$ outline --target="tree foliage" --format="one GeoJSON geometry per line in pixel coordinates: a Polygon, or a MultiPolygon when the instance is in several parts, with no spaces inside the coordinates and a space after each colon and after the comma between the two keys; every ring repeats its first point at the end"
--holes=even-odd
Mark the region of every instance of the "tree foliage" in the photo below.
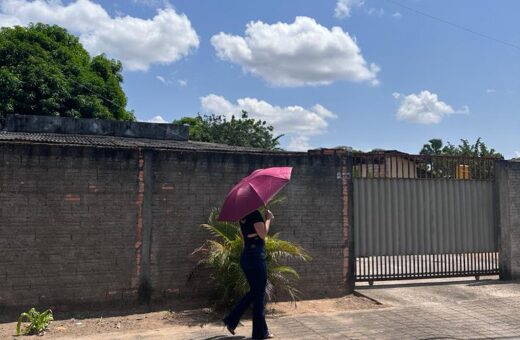
{"type": "Polygon", "coordinates": [[[121,87],[122,80],[122,62],[99,55],[92,58],[79,42],[78,38],[70,34],[64,28],[37,23],[26,27],[0,28],[0,115],[21,114],[58,116],[126,120],[135,120],[133,113],[126,110],[127,99],[121,87]]]}
{"type": "Polygon", "coordinates": [[[270,150],[275,150],[279,149],[279,139],[283,136],[281,135],[274,137],[273,132],[273,127],[267,124],[267,122],[250,118],[247,112],[243,111],[240,119],[233,116],[229,121],[223,115],[198,115],[195,117],[184,117],[173,122],[177,124],[184,124],[189,125],[189,136],[190,140],[239,146],[260,148],[270,150]]]}
{"type": "MultiPolygon", "coordinates": [[[[202,267],[210,270],[210,284],[214,290],[214,299],[217,307],[229,307],[236,303],[249,289],[247,280],[240,266],[240,256],[243,246],[239,223],[235,223],[218,221],[219,209],[214,209],[211,213],[207,224],[202,224],[201,227],[211,234],[212,238],[208,240],[199,248],[193,252],[199,255],[200,259],[195,269],[202,267]]],[[[297,298],[298,292],[294,285],[295,280],[299,279],[299,273],[287,263],[306,262],[312,259],[303,248],[293,243],[280,239],[280,235],[277,233],[266,237],[266,249],[267,275],[268,279],[266,291],[267,298],[270,302],[276,300],[276,296],[281,293],[287,294],[294,302],[297,298]]]]}
{"type": "Polygon", "coordinates": [[[463,138],[458,146],[454,145],[448,142],[445,146],[441,139],[432,139],[426,144],[425,144],[420,152],[422,155],[437,156],[456,156],[454,157],[432,157],[428,159],[428,163],[421,163],[418,169],[422,170],[422,174],[427,177],[444,178],[471,179],[489,179],[493,177],[495,161],[490,158],[503,159],[502,155],[492,148],[488,148],[480,137],[473,144],[463,138]]]}
{"type": "Polygon", "coordinates": [[[448,142],[444,146],[442,139],[431,139],[428,143],[424,145],[419,154],[428,155],[441,155],[454,156],[477,157],[496,157],[501,159],[502,155],[492,148],[489,148],[482,140],[480,137],[472,144],[466,139],[461,139],[460,144],[456,146],[448,142]]]}

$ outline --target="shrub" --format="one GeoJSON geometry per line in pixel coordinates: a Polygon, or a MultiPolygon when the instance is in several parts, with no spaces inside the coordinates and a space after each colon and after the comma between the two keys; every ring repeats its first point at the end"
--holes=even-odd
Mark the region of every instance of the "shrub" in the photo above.
{"type": "Polygon", "coordinates": [[[20,335],[21,331],[21,325],[24,319],[30,324],[23,329],[23,334],[28,335],[37,334],[37,335],[42,333],[47,329],[50,322],[54,320],[52,312],[50,309],[40,313],[35,308],[31,308],[28,312],[21,313],[18,321],[16,329],[17,335],[20,335]]]}
{"type": "MultiPolygon", "coordinates": [[[[216,293],[214,298],[217,307],[227,307],[234,304],[249,290],[249,286],[240,266],[240,256],[243,246],[243,242],[239,224],[227,222],[218,221],[219,209],[213,209],[209,217],[208,223],[200,225],[215,237],[210,239],[192,253],[199,254],[201,258],[196,266],[210,269],[210,282],[216,293]]],[[[296,270],[287,264],[287,262],[300,261],[306,262],[311,259],[303,248],[293,243],[280,239],[279,233],[266,237],[266,257],[268,272],[268,281],[266,290],[267,300],[274,301],[279,293],[286,293],[294,303],[298,297],[298,291],[294,286],[294,281],[300,278],[296,270]]]]}

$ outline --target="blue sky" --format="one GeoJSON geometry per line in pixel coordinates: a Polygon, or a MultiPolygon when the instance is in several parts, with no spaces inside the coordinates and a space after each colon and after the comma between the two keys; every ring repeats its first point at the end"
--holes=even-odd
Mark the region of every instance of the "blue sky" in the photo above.
{"type": "Polygon", "coordinates": [[[520,150],[519,128],[520,84],[520,2],[513,0],[492,1],[448,0],[265,0],[261,1],[215,0],[98,0],[56,1],[0,0],[0,25],[7,26],[35,21],[61,24],[78,36],[92,54],[103,52],[123,61],[128,108],[134,110],[139,120],[148,121],[158,116],[167,121],[199,113],[220,113],[228,115],[247,109],[253,117],[265,119],[273,124],[277,132],[287,134],[282,140],[283,147],[296,150],[346,145],[365,150],[376,148],[397,149],[415,154],[428,139],[439,138],[456,144],[461,137],[473,141],[478,137],[508,157],[515,157],[520,150]],[[480,34],[514,45],[510,46],[417,13],[409,8],[469,29],[480,34]]]}

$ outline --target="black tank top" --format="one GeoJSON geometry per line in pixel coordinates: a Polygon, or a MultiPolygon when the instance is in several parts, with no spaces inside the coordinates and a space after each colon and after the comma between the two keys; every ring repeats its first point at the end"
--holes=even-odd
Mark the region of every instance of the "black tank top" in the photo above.
{"type": "Polygon", "coordinates": [[[248,237],[248,235],[257,233],[253,225],[258,222],[264,222],[263,216],[261,214],[257,209],[239,221],[240,222],[240,226],[245,245],[245,247],[253,245],[263,246],[265,241],[258,236],[251,238],[248,237]]]}

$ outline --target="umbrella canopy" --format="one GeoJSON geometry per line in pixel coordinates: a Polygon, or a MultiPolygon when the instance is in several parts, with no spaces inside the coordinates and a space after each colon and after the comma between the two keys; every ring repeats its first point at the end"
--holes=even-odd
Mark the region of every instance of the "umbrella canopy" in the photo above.
{"type": "Polygon", "coordinates": [[[220,212],[219,221],[237,221],[241,219],[258,208],[267,204],[290,180],[292,167],[271,167],[273,168],[260,169],[256,170],[242,180],[231,189],[227,196],[220,212]]]}

